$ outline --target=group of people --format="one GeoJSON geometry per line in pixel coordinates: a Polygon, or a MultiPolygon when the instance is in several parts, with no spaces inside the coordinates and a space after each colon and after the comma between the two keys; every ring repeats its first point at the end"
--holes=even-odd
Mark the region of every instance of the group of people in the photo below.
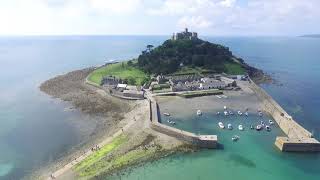
{"type": "Polygon", "coordinates": [[[93,147],[92,146],[91,151],[96,151],[100,150],[100,147],[97,145],[93,147]]]}

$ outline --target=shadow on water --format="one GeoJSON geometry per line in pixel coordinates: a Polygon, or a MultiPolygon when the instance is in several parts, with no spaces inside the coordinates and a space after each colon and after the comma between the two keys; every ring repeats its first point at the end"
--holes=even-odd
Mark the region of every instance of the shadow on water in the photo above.
{"type": "Polygon", "coordinates": [[[235,153],[229,155],[228,160],[230,160],[230,162],[232,162],[237,165],[245,166],[251,168],[256,168],[256,164],[254,163],[255,162],[241,155],[237,154],[233,154],[235,153]]]}

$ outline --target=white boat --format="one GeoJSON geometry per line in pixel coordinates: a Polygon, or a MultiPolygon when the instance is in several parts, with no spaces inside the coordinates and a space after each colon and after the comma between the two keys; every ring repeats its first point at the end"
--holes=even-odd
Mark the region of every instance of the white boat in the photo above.
{"type": "Polygon", "coordinates": [[[269,124],[272,125],[275,123],[271,120],[269,120],[269,124]]]}
{"type": "Polygon", "coordinates": [[[166,116],[170,116],[170,114],[165,112],[166,113],[162,113],[166,116]]]}
{"type": "Polygon", "coordinates": [[[239,125],[238,128],[241,132],[242,131],[244,130],[244,127],[241,125],[239,125]]]}
{"type": "Polygon", "coordinates": [[[168,120],[167,122],[170,124],[175,125],[176,123],[174,121],[168,120]]]}
{"type": "Polygon", "coordinates": [[[217,112],[216,115],[220,115],[220,112],[217,112]]]}
{"type": "Polygon", "coordinates": [[[254,126],[252,125],[251,124],[250,129],[254,129],[254,126]]]}
{"type": "Polygon", "coordinates": [[[229,115],[228,111],[224,111],[224,115],[227,116],[229,115]]]}
{"type": "Polygon", "coordinates": [[[268,125],[266,126],[265,127],[267,131],[271,131],[270,125],[269,127],[268,125]]]}
{"type": "Polygon", "coordinates": [[[198,116],[202,115],[202,114],[201,110],[197,110],[197,114],[198,116]]]}
{"type": "Polygon", "coordinates": [[[241,111],[236,112],[239,113],[237,114],[241,116],[242,114],[242,112],[241,111]]]}
{"type": "Polygon", "coordinates": [[[259,111],[259,116],[262,117],[263,115],[261,111],[259,111]]]}
{"type": "Polygon", "coordinates": [[[229,111],[229,114],[231,115],[235,114],[231,111],[229,111]]]}
{"type": "Polygon", "coordinates": [[[262,130],[262,125],[257,125],[256,128],[257,132],[258,131],[262,130]]]}
{"type": "Polygon", "coordinates": [[[230,131],[231,130],[233,129],[232,124],[228,124],[227,127],[230,131]]]}
{"type": "Polygon", "coordinates": [[[265,123],[262,121],[259,123],[263,126],[265,126],[265,123]]]}
{"type": "Polygon", "coordinates": [[[225,128],[223,123],[221,122],[218,123],[218,124],[221,129],[224,129],[225,128]]]}
{"type": "Polygon", "coordinates": [[[234,135],[232,138],[232,141],[237,141],[241,138],[237,135],[234,135]]]}
{"type": "Polygon", "coordinates": [[[218,97],[220,100],[221,96],[218,95],[215,96],[218,97]]]}
{"type": "Polygon", "coordinates": [[[226,108],[228,107],[224,106],[224,110],[228,109],[226,108]]]}
{"type": "Polygon", "coordinates": [[[246,110],[245,114],[247,117],[249,115],[247,111],[246,110]]]}

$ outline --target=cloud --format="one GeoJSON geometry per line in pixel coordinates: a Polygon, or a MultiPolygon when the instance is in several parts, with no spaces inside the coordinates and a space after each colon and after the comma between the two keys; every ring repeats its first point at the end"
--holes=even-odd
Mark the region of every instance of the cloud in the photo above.
{"type": "Polygon", "coordinates": [[[192,16],[190,17],[186,16],[179,19],[178,23],[178,27],[181,29],[186,27],[195,28],[193,29],[202,28],[207,28],[213,24],[202,16],[192,16]]]}
{"type": "Polygon", "coordinates": [[[134,12],[142,5],[142,1],[140,0],[89,0],[89,3],[91,7],[97,10],[101,13],[122,14],[129,14],[134,12]]]}

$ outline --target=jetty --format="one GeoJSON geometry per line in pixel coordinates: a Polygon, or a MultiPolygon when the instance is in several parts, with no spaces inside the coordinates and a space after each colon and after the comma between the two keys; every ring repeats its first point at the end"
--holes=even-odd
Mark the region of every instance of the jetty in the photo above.
{"type": "Polygon", "coordinates": [[[249,81],[249,86],[256,94],[262,103],[263,110],[271,116],[272,116],[282,130],[288,137],[276,137],[275,144],[281,151],[292,152],[320,152],[320,142],[313,137],[312,133],[311,133],[296,122],[277,102],[260,87],[254,83],[250,78],[249,81]]]}
{"type": "Polygon", "coordinates": [[[216,149],[218,146],[218,140],[217,135],[197,135],[193,133],[171,127],[164,124],[160,123],[160,113],[158,104],[156,100],[152,96],[150,92],[147,92],[146,94],[149,101],[150,113],[151,128],[159,132],[178,139],[185,142],[190,143],[196,146],[201,148],[216,149]]]}

